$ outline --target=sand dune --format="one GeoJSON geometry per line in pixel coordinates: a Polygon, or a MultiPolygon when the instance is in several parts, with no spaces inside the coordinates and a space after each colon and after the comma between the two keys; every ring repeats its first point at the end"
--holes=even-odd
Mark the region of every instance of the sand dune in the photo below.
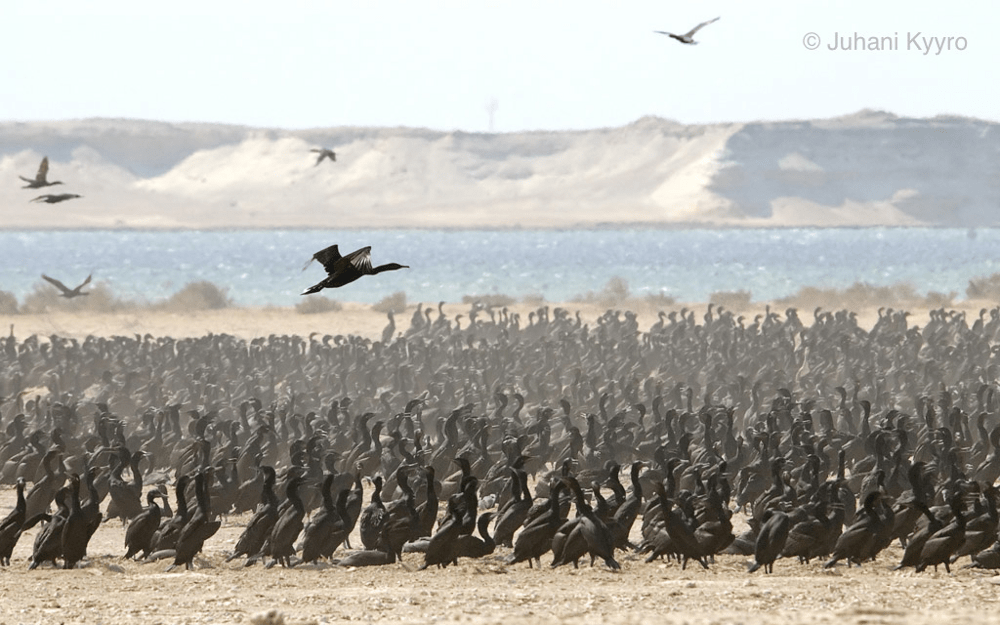
{"type": "Polygon", "coordinates": [[[291,131],[207,124],[168,124],[148,121],[104,119],[0,124],[0,199],[6,228],[63,227],[202,228],[251,227],[427,227],[593,227],[606,224],[747,226],[994,225],[1000,196],[994,155],[1000,148],[997,124],[966,118],[903,119],[882,112],[866,111],[837,119],[743,124],[685,125],[649,116],[621,128],[488,134],[405,128],[334,128],[291,131]],[[33,176],[43,154],[51,159],[50,179],[65,181],[59,189],[84,195],[80,200],[45,207],[27,202],[39,192],[19,188],[17,175],[33,176]],[[310,147],[334,147],[339,160],[316,166],[310,147]]]}

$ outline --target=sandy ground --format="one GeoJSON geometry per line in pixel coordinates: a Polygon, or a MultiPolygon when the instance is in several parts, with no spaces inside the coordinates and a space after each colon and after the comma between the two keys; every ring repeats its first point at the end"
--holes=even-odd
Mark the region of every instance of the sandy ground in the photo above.
{"type": "MultiPolygon", "coordinates": [[[[118,523],[103,524],[92,541],[86,566],[73,572],[46,568],[28,572],[26,563],[37,528],[24,535],[15,550],[12,566],[0,571],[0,625],[19,623],[157,624],[259,622],[254,617],[273,609],[289,624],[346,621],[425,623],[665,623],[816,623],[881,624],[1000,623],[1000,585],[991,573],[969,570],[919,574],[889,571],[902,552],[893,546],[874,563],[861,568],[824,570],[818,565],[779,561],[772,576],[745,573],[747,558],[723,555],[708,572],[695,565],[682,572],[677,564],[646,564],[636,556],[621,553],[622,572],[612,572],[600,567],[548,569],[533,570],[524,565],[509,567],[499,562],[506,550],[482,561],[466,561],[445,570],[416,571],[422,556],[406,555],[402,564],[366,569],[346,570],[326,565],[282,569],[244,568],[240,562],[223,563],[250,515],[227,518],[220,531],[208,544],[194,571],[166,572],[169,562],[146,564],[122,561],[124,529],[118,523]]],[[[282,309],[243,309],[181,314],[139,312],[113,315],[75,315],[69,312],[0,317],[5,326],[13,323],[18,338],[34,333],[73,336],[147,333],[179,337],[222,331],[249,338],[271,334],[356,333],[378,339],[386,317],[362,305],[350,305],[340,312],[306,316],[282,309]]],[[[0,516],[6,515],[14,503],[13,489],[0,488],[0,516]]],[[[574,306],[588,322],[605,310],[606,305],[574,306]]],[[[656,309],[640,310],[640,329],[656,321],[656,309]]],[[[468,311],[468,305],[448,305],[449,316],[468,311]]],[[[407,328],[409,313],[398,317],[398,331],[407,328]]],[[[862,314],[863,326],[875,320],[875,310],[862,314]]],[[[910,319],[922,324],[925,311],[910,319]]],[[[523,315],[535,307],[519,304],[523,315]]],[[[978,315],[978,305],[967,307],[978,315]]]]}
{"type": "MultiPolygon", "coordinates": [[[[694,625],[721,623],[804,623],[881,624],[1000,623],[1000,588],[992,574],[970,570],[919,574],[887,570],[902,554],[896,546],[863,568],[823,570],[820,565],[778,561],[773,575],[746,574],[747,557],[724,556],[707,572],[695,564],[683,572],[677,564],[645,563],[637,555],[619,554],[623,570],[614,573],[602,567],[548,569],[546,556],[542,570],[501,564],[506,548],[481,561],[466,561],[444,570],[416,571],[423,556],[405,553],[403,562],[383,567],[348,569],[327,565],[311,565],[289,569],[242,566],[242,560],[224,563],[250,514],[228,518],[219,533],[208,542],[193,571],[167,571],[169,560],[146,564],[122,561],[124,529],[117,521],[102,525],[92,540],[84,567],[71,572],[47,567],[28,572],[26,563],[37,528],[22,536],[10,567],[0,571],[0,623],[174,624],[267,622],[254,618],[274,609],[290,624],[346,621],[424,623],[684,623],[694,625]]],[[[0,490],[3,515],[13,506],[13,489],[0,490]]]]}
{"type": "MultiPolygon", "coordinates": [[[[35,314],[0,315],[0,333],[12,332],[21,339],[34,334],[82,338],[92,334],[103,336],[145,334],[178,338],[204,335],[208,333],[226,333],[246,339],[271,335],[354,334],[378,340],[387,324],[387,315],[372,310],[369,304],[343,303],[343,310],[314,314],[300,314],[292,308],[266,307],[192,311],[188,313],[165,312],[146,309],[112,313],[76,313],[66,308],[35,314]]],[[[579,311],[583,322],[591,323],[609,309],[635,311],[640,330],[646,331],[655,322],[659,311],[695,310],[699,324],[707,307],[704,303],[657,305],[640,299],[621,302],[588,303],[584,302],[532,304],[521,302],[510,305],[509,310],[520,314],[522,328],[528,324],[528,315],[542,306],[562,307],[574,314],[579,311]]],[[[995,308],[996,302],[978,301],[963,301],[947,308],[966,312],[970,326],[982,308],[995,308]]],[[[461,327],[467,327],[470,304],[450,303],[444,306],[445,315],[453,321],[460,314],[461,327]]],[[[857,311],[859,326],[869,329],[878,319],[878,307],[851,307],[857,311]]],[[[748,308],[735,311],[745,317],[748,326],[755,316],[764,313],[766,304],[753,302],[748,308]]],[[[410,305],[405,312],[395,316],[396,332],[403,332],[408,328],[415,305],[410,305]]],[[[911,324],[922,325],[928,321],[928,311],[896,306],[913,312],[909,320],[911,324]]],[[[799,317],[806,325],[812,321],[812,306],[800,306],[799,317]]],[[[784,313],[786,307],[774,305],[771,310],[784,313]]],[[[436,304],[432,304],[431,318],[437,318],[436,304]]]]}

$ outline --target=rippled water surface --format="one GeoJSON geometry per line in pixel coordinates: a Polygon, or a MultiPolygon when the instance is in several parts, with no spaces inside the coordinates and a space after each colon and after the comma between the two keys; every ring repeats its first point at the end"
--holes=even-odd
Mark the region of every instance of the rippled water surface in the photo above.
{"type": "Polygon", "coordinates": [[[120,297],[152,301],[167,297],[189,282],[207,280],[225,288],[236,304],[290,306],[300,301],[299,293],[326,275],[316,262],[302,272],[302,266],[316,250],[337,242],[343,253],[371,244],[373,265],[396,261],[412,268],[366,278],[326,295],[345,301],[374,302],[395,291],[404,291],[409,301],[460,301],[463,295],[501,293],[517,297],[537,295],[558,303],[604,287],[612,277],[625,278],[633,295],[664,293],[681,301],[705,301],[711,292],[749,290],[757,301],[791,295],[804,286],[844,288],[858,281],[880,286],[909,281],[919,293],[955,291],[962,298],[969,279],[1000,272],[1000,229],[867,228],[847,229],[474,231],[393,230],[175,231],[0,231],[0,288],[22,298],[39,285],[42,272],[74,286],[91,273],[120,297]]]}

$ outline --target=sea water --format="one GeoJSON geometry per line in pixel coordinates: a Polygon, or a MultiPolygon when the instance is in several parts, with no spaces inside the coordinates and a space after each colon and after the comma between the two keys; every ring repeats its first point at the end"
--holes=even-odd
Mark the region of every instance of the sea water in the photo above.
{"type": "Polygon", "coordinates": [[[337,242],[343,254],[370,244],[373,265],[396,261],[411,268],[364,278],[340,289],[322,292],[337,300],[372,303],[401,290],[410,302],[460,301],[467,295],[505,294],[517,298],[540,296],[549,302],[563,302],[601,291],[614,277],[626,281],[631,296],[664,295],[681,302],[701,302],[714,292],[749,291],[755,301],[791,296],[804,286],[842,289],[858,281],[878,286],[909,282],[920,295],[932,291],[963,295],[970,279],[1000,272],[1000,230],[953,228],[623,229],[566,230],[322,230],[140,231],[62,230],[0,231],[0,290],[12,292],[20,301],[35,288],[45,288],[42,272],[75,287],[89,274],[121,298],[150,302],[165,299],[190,282],[209,281],[224,289],[235,304],[246,306],[292,306],[302,300],[301,291],[326,276],[318,262],[302,269],[313,253],[337,242]]]}

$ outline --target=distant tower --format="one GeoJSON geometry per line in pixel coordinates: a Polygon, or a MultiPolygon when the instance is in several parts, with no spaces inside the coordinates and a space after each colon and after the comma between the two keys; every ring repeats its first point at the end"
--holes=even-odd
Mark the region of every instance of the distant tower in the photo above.
{"type": "Polygon", "coordinates": [[[499,106],[498,100],[495,96],[490,98],[487,102],[485,106],[489,119],[489,132],[494,132],[494,121],[496,112],[499,106]]]}

